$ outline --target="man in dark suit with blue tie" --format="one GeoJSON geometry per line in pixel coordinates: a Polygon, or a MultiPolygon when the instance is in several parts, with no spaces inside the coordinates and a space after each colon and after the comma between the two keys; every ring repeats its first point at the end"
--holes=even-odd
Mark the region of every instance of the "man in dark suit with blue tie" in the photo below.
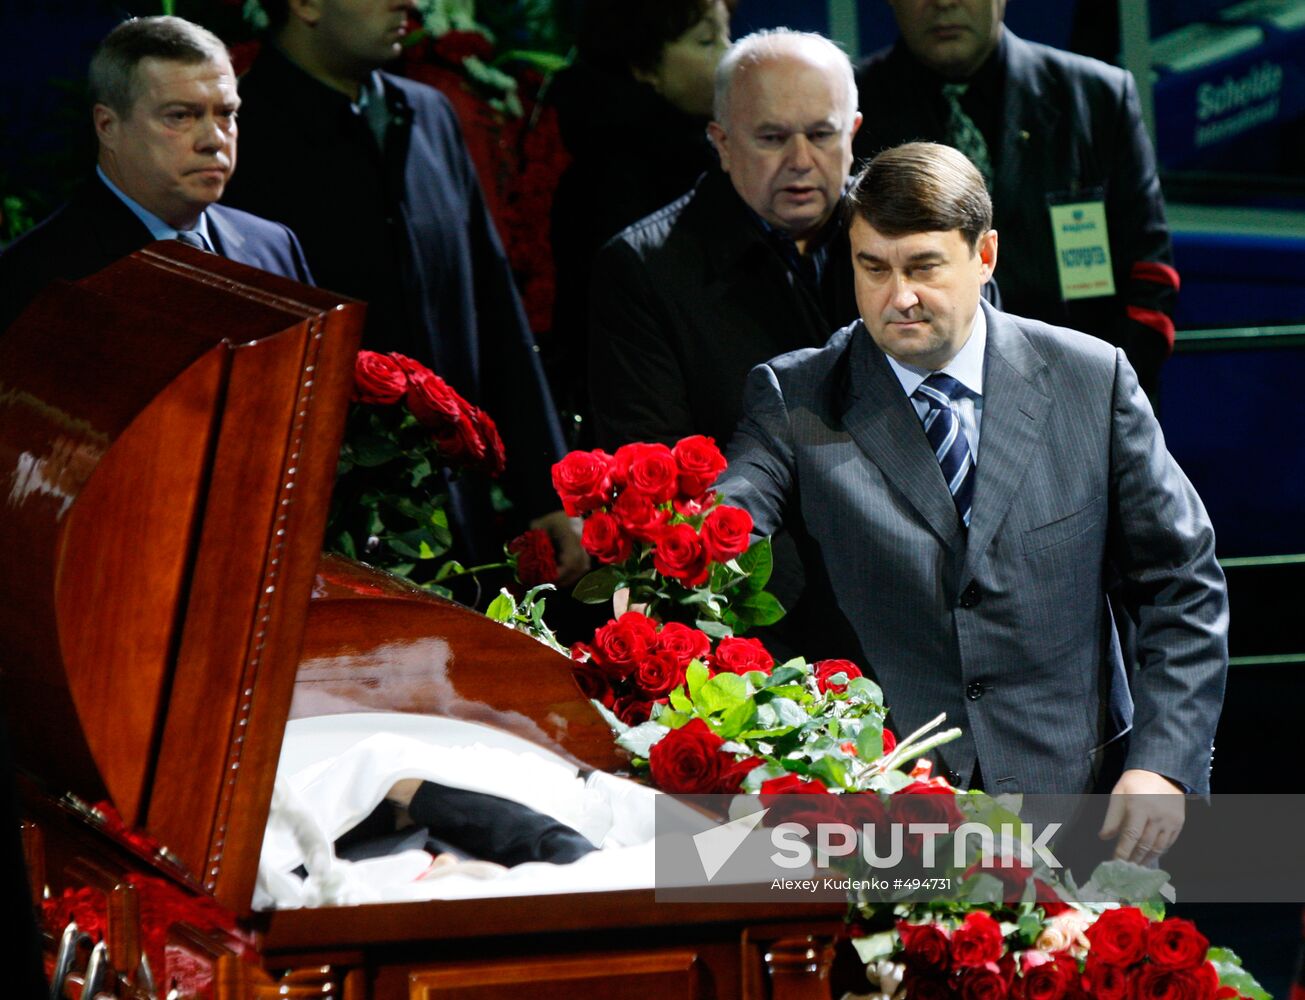
{"type": "Polygon", "coordinates": [[[983,178],[966,157],[948,146],[916,142],[881,153],[860,175],[848,196],[859,320],[836,333],[825,347],[786,354],[752,370],[722,492],[751,511],[761,534],[787,526],[803,542],[809,576],[825,579],[881,684],[900,730],[911,731],[942,710],[965,734],[937,754],[951,780],[993,792],[1112,793],[1111,801],[1103,833],[1118,836],[1116,855],[1143,862],[1166,850],[1183,824],[1183,791],[1205,793],[1227,667],[1227,602],[1208,517],[1194,489],[1166,451],[1159,427],[1123,351],[1087,335],[1002,313],[979,299],[997,264],[998,239],[983,178]],[[1139,666],[1127,677],[1105,595],[1112,575],[1138,627],[1139,666]]]}
{"type": "Polygon", "coordinates": [[[89,78],[99,150],[96,174],[76,196],[49,219],[0,255],[0,331],[7,327],[39,291],[56,278],[76,281],[157,240],[175,239],[246,264],[301,281],[312,281],[296,236],[283,225],[216,204],[236,164],[237,110],[240,104],[235,76],[224,44],[207,30],[176,17],[151,17],[128,20],[109,33],[92,59],[89,78]]]}

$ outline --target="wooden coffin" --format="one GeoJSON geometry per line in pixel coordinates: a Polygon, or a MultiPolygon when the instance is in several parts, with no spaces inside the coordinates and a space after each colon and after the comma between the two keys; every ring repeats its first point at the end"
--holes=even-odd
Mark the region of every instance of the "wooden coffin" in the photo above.
{"type": "MultiPolygon", "coordinates": [[[[175,244],[156,244],[83,281],[50,287],[0,339],[0,462],[9,495],[0,527],[1,693],[23,796],[28,867],[34,889],[47,895],[44,930],[51,961],[73,897],[105,913],[97,990],[116,996],[272,997],[417,998],[591,995],[621,997],[829,996],[831,943],[842,925],[839,907],[657,905],[650,890],[253,912],[251,900],[283,731],[290,714],[366,709],[432,713],[501,727],[586,767],[623,768],[606,727],[571,679],[568,661],[523,635],[361,566],[319,555],[363,313],[362,305],[175,244]],[[165,941],[165,958],[146,971],[140,958],[145,940],[165,941]],[[204,922],[188,916],[178,899],[207,907],[204,922]],[[413,682],[412,658],[421,657],[424,680],[413,682]]],[[[62,995],[81,996],[87,956],[72,943],[62,995]]]]}

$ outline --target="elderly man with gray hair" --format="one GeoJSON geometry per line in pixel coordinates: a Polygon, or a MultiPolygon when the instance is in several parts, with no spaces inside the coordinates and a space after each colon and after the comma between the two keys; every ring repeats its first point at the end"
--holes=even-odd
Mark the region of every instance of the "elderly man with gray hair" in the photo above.
{"type": "MultiPolygon", "coordinates": [[[[741,413],[745,379],[752,367],[786,351],[823,345],[833,331],[857,317],[848,239],[840,207],[852,160],[851,140],[860,122],[851,66],[843,51],[821,36],[782,29],[755,33],[733,44],[717,69],[714,118],[708,129],[721,161],[684,197],[624,230],[603,248],[595,261],[589,329],[591,398],[598,444],[609,449],[634,441],[672,442],[696,433],[726,444],[741,413]]],[[[832,600],[823,581],[803,581],[796,532],[775,538],[775,570],[770,587],[790,611],[779,632],[762,637],[778,652],[857,657],[855,639],[824,621],[832,600]]]]}
{"type": "Polygon", "coordinates": [[[744,380],[752,366],[787,350],[824,344],[830,333],[856,316],[848,245],[839,207],[852,161],[851,141],[860,121],[851,66],[843,51],[821,36],[782,29],[754,33],[733,44],[717,69],[714,117],[708,131],[720,157],[720,170],[709,171],[687,195],[623,231],[600,252],[595,265],[590,314],[591,390],[598,443],[610,448],[635,440],[672,442],[690,434],[707,434],[725,443],[738,417],[744,380]]]}
{"type": "Polygon", "coordinates": [[[306,283],[312,281],[297,239],[287,227],[217,204],[236,165],[238,96],[235,77],[225,45],[209,31],[177,17],[146,17],[125,21],[108,34],[97,50],[90,65],[91,117],[98,141],[97,168],[82,190],[53,216],[0,255],[0,331],[7,327],[38,292],[55,279],[78,280],[157,240],[171,239],[306,283]]]}

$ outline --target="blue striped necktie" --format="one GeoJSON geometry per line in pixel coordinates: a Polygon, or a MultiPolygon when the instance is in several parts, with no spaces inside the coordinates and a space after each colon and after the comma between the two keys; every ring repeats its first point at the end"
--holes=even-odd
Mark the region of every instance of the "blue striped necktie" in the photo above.
{"type": "Polygon", "coordinates": [[[952,406],[952,401],[966,392],[957,380],[948,375],[936,372],[927,377],[915,391],[913,397],[927,403],[930,409],[923,419],[925,433],[939,463],[962,523],[969,528],[975,475],[975,467],[965,432],[952,406]]]}

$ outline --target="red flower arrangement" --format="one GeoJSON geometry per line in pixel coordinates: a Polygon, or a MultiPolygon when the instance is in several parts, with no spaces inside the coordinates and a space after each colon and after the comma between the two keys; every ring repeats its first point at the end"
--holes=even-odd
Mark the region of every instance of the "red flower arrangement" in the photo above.
{"type": "MultiPolygon", "coordinates": [[[[495,422],[422,363],[398,353],[358,352],[351,406],[341,450],[326,537],[326,547],[449,595],[445,580],[472,573],[446,557],[452,543],[445,506],[448,497],[444,469],[454,476],[468,471],[496,478],[504,471],[507,456],[495,422]]],[[[535,537],[516,541],[512,562],[545,583],[552,547],[546,553],[535,537]]]]}
{"type": "Polygon", "coordinates": [[[783,615],[783,608],[763,589],[770,572],[769,541],[751,543],[752,519],[745,510],[723,504],[709,489],[727,465],[712,438],[692,435],[671,448],[661,444],[634,443],[619,448],[613,456],[601,450],[572,452],[553,467],[553,484],[568,515],[584,517],[582,545],[601,566],[578,584],[574,596],[583,601],[602,604],[618,590],[629,589],[631,602],[659,617],[690,616],[692,621],[715,638],[723,638],[758,624],[770,624],[783,615]]]}
{"type": "MultiPolygon", "coordinates": [[[[871,974],[890,995],[899,981],[905,1000],[957,995],[975,1000],[1087,1000],[1233,1000],[1252,997],[1263,1000],[1268,997],[1230,951],[1209,948],[1209,942],[1191,922],[1181,918],[1153,919],[1137,907],[1126,906],[1100,911],[1084,906],[1062,907],[1052,914],[1039,905],[1021,904],[1030,913],[1024,919],[1001,923],[984,909],[933,906],[919,908],[925,921],[898,920],[891,949],[892,962],[877,962],[869,955],[871,974]]],[[[861,936],[855,944],[864,957],[873,949],[883,953],[883,942],[861,936]]]]}

